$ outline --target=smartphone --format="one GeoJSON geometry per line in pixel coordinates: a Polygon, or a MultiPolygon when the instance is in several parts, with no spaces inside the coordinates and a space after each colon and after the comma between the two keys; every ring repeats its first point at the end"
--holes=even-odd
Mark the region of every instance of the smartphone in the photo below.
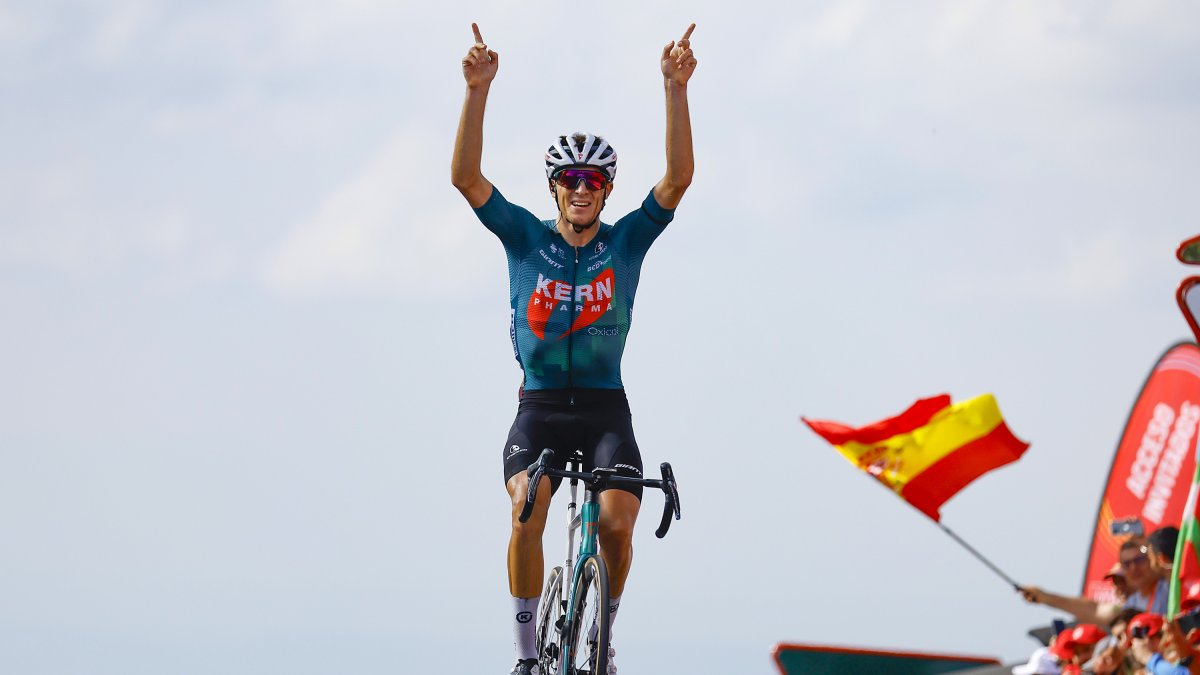
{"type": "Polygon", "coordinates": [[[1142,522],[1137,517],[1132,517],[1119,520],[1112,521],[1110,525],[1110,531],[1113,536],[1144,536],[1144,528],[1142,522]]]}
{"type": "Polygon", "coordinates": [[[1191,630],[1200,628],[1200,607],[1197,607],[1180,616],[1175,620],[1185,638],[1191,630]]]}

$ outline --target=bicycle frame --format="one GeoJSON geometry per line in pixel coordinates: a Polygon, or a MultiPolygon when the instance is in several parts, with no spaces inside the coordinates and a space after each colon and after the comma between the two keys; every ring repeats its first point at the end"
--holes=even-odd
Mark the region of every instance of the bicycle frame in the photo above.
{"type": "MultiPolygon", "coordinates": [[[[570,500],[568,504],[567,549],[565,562],[556,579],[551,576],[539,607],[538,647],[539,659],[546,655],[545,647],[547,611],[563,612],[553,626],[557,633],[561,650],[547,658],[557,658],[561,675],[568,675],[571,671],[573,641],[582,635],[583,627],[572,625],[577,613],[576,601],[580,585],[590,566],[600,582],[598,594],[601,599],[607,598],[609,582],[603,559],[599,557],[598,524],[600,516],[599,492],[620,485],[634,485],[662,490],[665,498],[663,515],[655,534],[659,539],[666,535],[672,515],[677,520],[680,516],[678,491],[670,464],[665,462],[660,465],[662,480],[620,476],[614,468],[594,468],[590,473],[582,471],[583,459],[580,453],[572,453],[561,470],[550,466],[554,453],[552,449],[544,449],[536,462],[528,467],[529,480],[525,503],[518,518],[519,522],[526,523],[532,514],[540,481],[545,475],[569,479],[570,500]],[[578,504],[578,487],[581,480],[585,486],[584,503],[578,504]],[[550,595],[553,586],[557,586],[556,597],[550,595]],[[577,531],[579,535],[578,549],[574,541],[577,531]],[[569,569],[570,577],[564,580],[569,569]]],[[[608,633],[606,600],[598,600],[595,617],[601,622],[597,648],[601,654],[605,648],[608,633]]],[[[597,667],[604,663],[605,654],[597,658],[597,667]]]]}
{"type": "MultiPolygon", "coordinates": [[[[570,617],[574,616],[574,590],[579,583],[585,562],[589,557],[598,555],[598,522],[600,509],[596,493],[585,487],[582,508],[577,512],[579,506],[577,502],[579,482],[578,478],[570,478],[567,527],[567,552],[563,567],[564,572],[571,569],[570,583],[559,585],[560,597],[555,601],[562,603],[565,598],[571,598],[571,603],[567,606],[561,634],[569,635],[572,628],[569,624],[570,617]],[[580,535],[577,559],[575,556],[575,538],[577,531],[580,535]]],[[[564,651],[560,655],[560,663],[563,675],[567,674],[571,660],[570,645],[565,645],[564,651]]],[[[573,458],[566,463],[569,470],[573,465],[575,471],[582,471],[582,460],[573,458]]]]}

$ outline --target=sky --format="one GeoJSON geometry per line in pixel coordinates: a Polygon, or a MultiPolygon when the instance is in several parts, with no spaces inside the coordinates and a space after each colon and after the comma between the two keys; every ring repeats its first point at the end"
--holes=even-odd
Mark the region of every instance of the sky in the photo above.
{"type": "MultiPolygon", "coordinates": [[[[661,542],[652,536],[662,502],[648,494],[614,642],[623,671],[774,673],[770,650],[781,641],[1025,659],[1036,643],[1024,633],[1060,615],[1028,604],[923,516],[861,474],[797,421],[800,415],[865,425],[943,391],[958,400],[993,392],[1013,432],[1033,444],[1021,461],[984,476],[942,507],[943,521],[1015,579],[1066,593],[1079,590],[1097,502],[1129,408],[1157,356],[1189,334],[1172,294],[1188,270],[1173,258],[1178,242],[1195,234],[1200,147],[1200,5],[1181,1],[697,2],[664,6],[619,0],[592,8],[571,3],[261,2],[0,2],[0,623],[0,671],[29,674],[506,672],[513,662],[504,558],[510,521],[499,461],[521,378],[510,349],[504,252],[449,183],[450,153],[465,86],[458,66],[476,21],[501,63],[487,106],[483,173],[512,200],[550,219],[541,155],[555,136],[580,129],[607,136],[621,156],[608,221],[636,207],[664,170],[660,50],[693,22],[698,67],[689,88],[696,156],[695,182],[645,262],[623,373],[646,466],[670,460],[679,478],[683,518],[661,542]]],[[[561,501],[555,504],[545,546],[548,560],[562,558],[561,501]]]]}

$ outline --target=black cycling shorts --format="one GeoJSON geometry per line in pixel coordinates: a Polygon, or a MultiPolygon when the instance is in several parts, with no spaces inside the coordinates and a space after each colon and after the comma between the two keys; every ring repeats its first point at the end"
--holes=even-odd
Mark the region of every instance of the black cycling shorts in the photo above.
{"type": "MultiPolygon", "coordinates": [[[[555,454],[553,465],[562,470],[575,450],[582,450],[585,472],[597,467],[616,468],[621,475],[643,478],[641,455],[634,437],[628,404],[624,391],[620,389],[578,389],[572,390],[525,390],[503,452],[504,479],[506,483],[537,460],[544,448],[552,448],[555,454]]],[[[643,487],[620,485],[612,488],[626,491],[641,499],[643,487]]],[[[552,477],[552,489],[556,491],[562,479],[552,477]]]]}

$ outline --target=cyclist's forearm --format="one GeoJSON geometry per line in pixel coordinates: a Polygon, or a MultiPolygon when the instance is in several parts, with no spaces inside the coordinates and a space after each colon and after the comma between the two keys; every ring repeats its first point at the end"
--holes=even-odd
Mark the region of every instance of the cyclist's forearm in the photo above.
{"type": "Polygon", "coordinates": [[[481,162],[483,139],[483,121],[489,85],[475,87],[468,87],[464,102],[456,137],[451,169],[452,184],[466,197],[473,207],[481,206],[491,194],[491,186],[481,173],[481,162]]]}
{"type": "Polygon", "coordinates": [[[660,205],[666,208],[673,208],[677,207],[684,193],[691,183],[694,170],[694,159],[692,143],[692,135],[686,85],[667,79],[664,83],[666,98],[666,173],[655,189],[655,196],[660,205]]]}

